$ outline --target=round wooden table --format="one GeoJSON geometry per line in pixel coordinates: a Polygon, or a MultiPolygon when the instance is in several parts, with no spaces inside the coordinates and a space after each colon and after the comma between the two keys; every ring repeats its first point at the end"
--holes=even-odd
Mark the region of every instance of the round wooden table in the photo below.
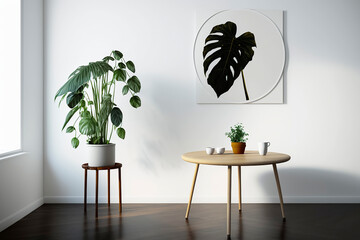
{"type": "Polygon", "coordinates": [[[227,207],[227,237],[230,238],[231,232],[231,213],[231,186],[232,166],[238,166],[239,199],[239,211],[241,211],[241,166],[271,165],[273,166],[273,169],[277,186],[280,203],[282,217],[285,222],[285,217],[283,205],[283,201],[280,183],[276,164],[285,162],[290,160],[290,156],[286,154],[279,153],[269,152],[265,156],[259,155],[257,151],[246,151],[245,154],[233,154],[232,151],[227,151],[223,154],[217,154],[209,155],[204,151],[197,151],[183,154],[182,159],[188,162],[196,164],[196,167],[192,185],[189,200],[185,217],[188,220],[193,194],[195,185],[199,167],[200,164],[223,166],[228,166],[227,207]]]}
{"type": "Polygon", "coordinates": [[[119,210],[120,214],[122,211],[122,207],[121,188],[121,170],[122,164],[120,163],[115,163],[115,165],[109,166],[98,167],[94,167],[88,166],[88,163],[84,163],[86,164],[82,164],[82,168],[85,169],[84,193],[84,210],[86,213],[87,199],[87,171],[90,170],[95,170],[96,172],[96,195],[95,204],[96,204],[95,208],[96,208],[95,212],[95,216],[98,217],[98,188],[99,170],[107,170],[108,174],[108,206],[110,206],[110,170],[114,169],[118,169],[119,189],[119,210]]]}

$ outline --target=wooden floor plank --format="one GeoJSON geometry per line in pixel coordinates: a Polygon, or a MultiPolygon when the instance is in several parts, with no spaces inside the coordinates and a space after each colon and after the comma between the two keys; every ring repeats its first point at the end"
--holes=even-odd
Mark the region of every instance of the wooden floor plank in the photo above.
{"type": "MultiPolygon", "coordinates": [[[[82,204],[45,204],[15,224],[0,233],[0,240],[15,239],[99,239],[120,239],[133,240],[138,239],[155,240],[168,239],[175,240],[179,239],[196,240],[226,239],[226,204],[193,204],[191,215],[187,221],[183,218],[186,210],[186,204],[123,204],[123,213],[119,216],[118,205],[112,203],[109,210],[106,203],[99,205],[99,218],[95,218],[95,205],[89,205],[85,215],[82,204]]],[[[308,239],[325,240],[338,239],[360,239],[360,204],[288,204],[284,205],[287,218],[286,223],[282,221],[279,204],[243,204],[243,208],[240,214],[234,203],[231,219],[232,239],[270,240],[275,239],[297,239],[301,240],[308,239]]]]}

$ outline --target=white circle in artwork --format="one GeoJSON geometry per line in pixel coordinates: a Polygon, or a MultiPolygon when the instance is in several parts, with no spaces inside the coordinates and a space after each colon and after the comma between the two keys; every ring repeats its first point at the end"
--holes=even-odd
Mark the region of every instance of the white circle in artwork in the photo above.
{"type": "MultiPolygon", "coordinates": [[[[196,71],[199,79],[202,85],[206,90],[214,99],[218,99],[222,102],[235,103],[248,103],[256,101],[268,95],[276,86],[281,78],[283,72],[285,61],[285,51],[283,39],[279,30],[272,20],[257,11],[249,10],[230,10],[220,12],[212,16],[202,25],[197,35],[194,46],[194,62],[196,71]],[[246,100],[243,84],[242,73],[235,81],[231,88],[217,98],[216,92],[207,82],[207,77],[204,72],[203,61],[204,63],[203,52],[205,44],[205,40],[210,33],[214,26],[224,24],[229,21],[235,23],[237,27],[236,38],[244,33],[249,32],[253,33],[255,37],[256,47],[253,47],[254,55],[252,59],[243,70],[244,77],[249,100],[246,100]]],[[[210,66],[207,75],[211,70],[212,66],[210,66]]]]}

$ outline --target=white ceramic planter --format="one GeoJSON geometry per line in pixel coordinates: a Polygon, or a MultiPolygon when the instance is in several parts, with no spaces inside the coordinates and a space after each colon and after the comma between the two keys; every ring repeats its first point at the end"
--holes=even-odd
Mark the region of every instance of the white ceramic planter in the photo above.
{"type": "Polygon", "coordinates": [[[87,157],[88,165],[92,167],[94,167],[111,166],[115,164],[115,144],[109,143],[111,144],[87,144],[87,157]]]}

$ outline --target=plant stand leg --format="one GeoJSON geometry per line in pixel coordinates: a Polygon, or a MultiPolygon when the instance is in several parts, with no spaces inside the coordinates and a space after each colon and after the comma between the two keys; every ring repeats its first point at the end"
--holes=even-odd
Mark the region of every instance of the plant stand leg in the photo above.
{"type": "Polygon", "coordinates": [[[196,164],[196,167],[194,176],[191,190],[190,195],[189,201],[188,204],[186,213],[185,218],[186,219],[188,219],[189,214],[191,206],[192,199],[194,190],[197,177],[199,166],[199,164],[196,164]]]}
{"type": "Polygon", "coordinates": [[[99,173],[97,169],[96,171],[96,207],[95,205],[96,209],[95,208],[96,214],[95,212],[96,219],[98,216],[98,185],[99,173]]]}
{"type": "Polygon", "coordinates": [[[277,186],[278,193],[280,201],[281,213],[282,213],[283,223],[284,221],[285,223],[286,219],[284,212],[283,201],[282,193],[281,189],[280,182],[279,178],[276,164],[273,164],[273,169],[274,173],[277,186]]]}
{"type": "Polygon", "coordinates": [[[110,169],[108,169],[108,207],[110,207],[110,169]]]}
{"type": "Polygon", "coordinates": [[[84,212],[88,211],[87,210],[87,169],[85,169],[85,173],[84,188],[84,212]]]}
{"type": "Polygon", "coordinates": [[[121,167],[118,168],[118,172],[119,188],[119,211],[121,214],[122,210],[122,200],[121,185],[121,167]]]}

